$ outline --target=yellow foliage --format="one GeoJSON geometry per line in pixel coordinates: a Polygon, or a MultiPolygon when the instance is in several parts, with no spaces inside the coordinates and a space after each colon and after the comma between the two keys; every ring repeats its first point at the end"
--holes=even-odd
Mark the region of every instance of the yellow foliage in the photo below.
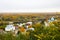
{"type": "Polygon", "coordinates": [[[42,25],[40,23],[36,23],[35,26],[36,27],[40,27],[42,25]]]}
{"type": "Polygon", "coordinates": [[[25,32],[25,28],[23,27],[21,27],[20,30],[20,32],[25,32]]]}
{"type": "Polygon", "coordinates": [[[34,36],[40,39],[42,38],[38,35],[34,34],[34,36]]]}
{"type": "Polygon", "coordinates": [[[53,22],[50,22],[49,24],[50,26],[54,25],[53,22]]]}
{"type": "Polygon", "coordinates": [[[30,24],[28,28],[32,28],[32,26],[30,24]]]}

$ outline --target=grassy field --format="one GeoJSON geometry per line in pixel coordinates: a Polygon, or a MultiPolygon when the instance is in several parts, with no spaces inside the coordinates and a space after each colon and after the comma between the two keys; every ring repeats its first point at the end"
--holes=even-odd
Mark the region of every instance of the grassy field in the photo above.
{"type": "MultiPolygon", "coordinates": [[[[21,32],[15,36],[13,36],[14,33],[10,32],[5,33],[5,32],[0,32],[0,40],[60,40],[60,18],[57,18],[58,21],[57,22],[53,22],[50,24],[50,26],[47,27],[44,24],[39,23],[39,21],[36,21],[42,17],[44,17],[47,16],[47,14],[46,15],[44,14],[44,15],[41,15],[41,14],[36,14],[34,16],[32,14],[29,17],[27,16],[28,14],[26,15],[21,14],[20,15],[18,14],[13,16],[13,15],[10,15],[11,14],[3,15],[1,16],[0,22],[4,24],[0,26],[0,28],[5,28],[6,26],[8,24],[9,21],[6,20],[9,19],[11,17],[13,18],[10,21],[16,21],[17,18],[20,18],[19,21],[23,21],[23,18],[24,18],[25,21],[24,22],[26,21],[27,22],[29,18],[30,21],[33,20],[33,22],[37,22],[31,26],[35,29],[34,31],[27,31],[26,34],[23,34],[21,32]],[[23,15],[23,17],[21,17],[23,15]],[[3,20],[2,18],[4,18],[3,20]],[[6,22],[8,23],[6,24],[6,22]],[[54,24],[53,26],[52,24],[54,24]],[[34,17],[32,18],[32,17],[34,17]],[[20,20],[20,19],[22,19],[20,20]],[[30,20],[30,19],[32,19],[30,20]],[[10,16],[9,15],[10,15],[10,16]],[[45,16],[44,16],[45,15],[45,16]],[[2,16],[3,16],[3,17],[2,16]],[[34,19],[34,20],[33,19],[34,19]],[[5,22],[5,23],[4,22],[5,22]]],[[[55,14],[52,15],[52,14],[51,15],[49,14],[50,16],[53,16],[53,15],[57,17],[58,15],[55,14]]],[[[17,20],[18,21],[18,20],[17,20]]]]}
{"type": "Polygon", "coordinates": [[[12,32],[4,33],[0,33],[0,40],[60,40],[60,25],[57,23],[58,24],[54,23],[54,25],[50,25],[49,27],[45,27],[45,26],[39,23],[37,23],[32,26],[36,29],[33,31],[27,31],[26,34],[22,35],[24,34],[19,33],[19,34],[15,36],[14,37],[12,32]]]}

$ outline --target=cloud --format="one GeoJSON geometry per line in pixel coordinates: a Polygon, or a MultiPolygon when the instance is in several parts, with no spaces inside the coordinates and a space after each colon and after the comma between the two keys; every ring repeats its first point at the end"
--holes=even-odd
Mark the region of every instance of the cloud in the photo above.
{"type": "Polygon", "coordinates": [[[27,11],[26,12],[30,11],[31,12],[35,10],[35,11],[39,11],[43,10],[41,11],[48,10],[46,11],[51,10],[55,11],[56,9],[56,11],[59,10],[60,12],[59,8],[60,10],[60,0],[0,0],[0,12],[2,12],[7,11],[5,12],[10,11],[8,12],[13,11],[11,12],[15,11],[16,13],[16,11],[21,12],[27,11]]]}

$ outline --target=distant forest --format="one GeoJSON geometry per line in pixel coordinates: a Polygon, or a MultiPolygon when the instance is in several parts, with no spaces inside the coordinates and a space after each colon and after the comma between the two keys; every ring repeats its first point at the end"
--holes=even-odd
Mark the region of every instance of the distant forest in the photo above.
{"type": "Polygon", "coordinates": [[[0,22],[3,21],[18,21],[22,22],[33,21],[31,22],[36,21],[38,21],[47,17],[56,16],[58,16],[60,19],[60,14],[54,13],[14,13],[16,14],[12,13],[0,13],[0,22]]]}

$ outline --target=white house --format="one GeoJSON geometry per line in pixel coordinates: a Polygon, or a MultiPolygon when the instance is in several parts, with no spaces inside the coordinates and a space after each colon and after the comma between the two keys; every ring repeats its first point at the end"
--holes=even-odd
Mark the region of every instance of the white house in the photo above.
{"type": "Polygon", "coordinates": [[[5,27],[5,31],[14,31],[15,29],[16,28],[12,25],[8,25],[5,27]]]}
{"type": "Polygon", "coordinates": [[[29,24],[32,25],[32,22],[28,22],[25,24],[29,24]]]}
{"type": "Polygon", "coordinates": [[[8,24],[5,28],[5,31],[14,31],[15,29],[15,28],[12,23],[14,22],[9,22],[9,26],[8,24]]]}
{"type": "Polygon", "coordinates": [[[56,20],[54,18],[54,15],[51,19],[51,21],[52,21],[56,20]]]}

